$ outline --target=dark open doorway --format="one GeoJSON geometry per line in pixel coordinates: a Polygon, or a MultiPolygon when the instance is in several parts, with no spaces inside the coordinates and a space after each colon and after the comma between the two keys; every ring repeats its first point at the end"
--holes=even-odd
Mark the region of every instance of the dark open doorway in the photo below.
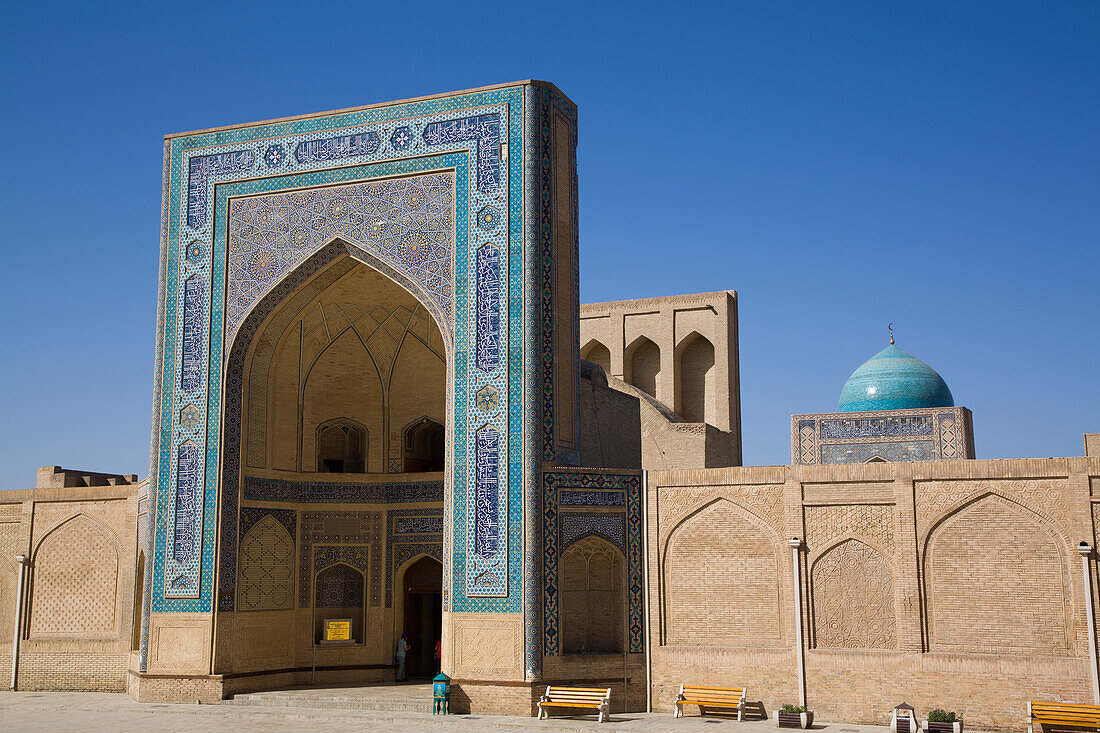
{"type": "Polygon", "coordinates": [[[436,642],[441,639],[442,621],[442,563],[430,557],[422,557],[406,570],[403,581],[404,599],[404,630],[409,636],[410,651],[406,659],[406,675],[411,678],[432,678],[438,673],[434,652],[436,642]]]}

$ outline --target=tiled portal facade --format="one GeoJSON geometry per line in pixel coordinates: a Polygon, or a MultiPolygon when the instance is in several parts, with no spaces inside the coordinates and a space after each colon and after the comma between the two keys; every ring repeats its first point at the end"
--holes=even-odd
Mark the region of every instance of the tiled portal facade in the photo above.
{"type": "Polygon", "coordinates": [[[236,693],[316,681],[340,685],[392,681],[394,642],[406,630],[427,650],[438,633],[457,711],[528,713],[545,683],[612,687],[615,710],[669,709],[677,684],[745,685],[768,706],[796,701],[802,673],[810,704],[821,717],[879,723],[897,701],[956,710],[978,728],[1014,728],[1026,697],[1090,701],[1088,605],[1100,613],[1093,546],[1100,538],[1100,438],[1086,435],[1084,458],[976,460],[971,413],[955,406],[794,415],[789,466],[742,467],[735,291],[578,306],[577,108],[549,83],[522,82],[417,100],[167,137],[165,147],[156,383],[150,478],[40,468],[37,488],[0,495],[0,666],[17,659],[20,688],[125,690],[141,701],[217,701],[236,693]],[[350,618],[352,644],[319,644],[322,622],[350,618]],[[794,645],[802,627],[804,668],[794,645]]]}

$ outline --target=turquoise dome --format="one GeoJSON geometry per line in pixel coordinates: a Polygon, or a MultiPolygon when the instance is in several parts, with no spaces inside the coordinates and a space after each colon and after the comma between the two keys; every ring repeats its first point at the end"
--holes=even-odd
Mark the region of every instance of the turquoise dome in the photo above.
{"type": "Polygon", "coordinates": [[[891,344],[856,369],[845,384],[839,400],[839,411],[844,412],[853,412],[954,406],[953,397],[946,383],[938,373],[921,360],[891,344]]]}

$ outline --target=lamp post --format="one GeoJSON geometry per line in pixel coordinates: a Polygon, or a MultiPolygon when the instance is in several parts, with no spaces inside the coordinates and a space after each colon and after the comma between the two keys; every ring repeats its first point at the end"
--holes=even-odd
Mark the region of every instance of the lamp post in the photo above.
{"type": "Polygon", "coordinates": [[[21,553],[15,557],[18,567],[17,574],[16,611],[12,650],[12,665],[10,689],[14,691],[17,687],[18,660],[20,647],[23,611],[24,583],[27,557],[21,553]]]}
{"type": "Polygon", "coordinates": [[[803,645],[802,618],[801,585],[800,558],[799,554],[803,542],[798,538],[793,538],[787,541],[792,551],[792,562],[794,585],[795,633],[797,667],[799,691],[799,702],[800,706],[806,706],[806,687],[805,664],[803,645]]]}
{"type": "Polygon", "coordinates": [[[1085,593],[1088,630],[1088,636],[1094,703],[1100,705],[1100,668],[1098,668],[1096,628],[1093,601],[1092,579],[1090,569],[1090,557],[1093,549],[1087,541],[1082,541],[1076,548],[1082,559],[1082,565],[1085,593]]]}

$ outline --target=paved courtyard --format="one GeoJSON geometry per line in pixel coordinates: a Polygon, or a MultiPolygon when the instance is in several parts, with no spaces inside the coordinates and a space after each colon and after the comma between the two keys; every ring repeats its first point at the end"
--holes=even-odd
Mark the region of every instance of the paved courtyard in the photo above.
{"type": "MultiPolygon", "coordinates": [[[[365,730],[381,732],[438,731],[551,731],[558,733],[577,731],[596,732],[674,731],[680,733],[735,731],[739,733],[773,733],[776,729],[770,721],[743,721],[696,717],[674,720],[671,714],[622,713],[613,715],[610,721],[600,725],[594,718],[560,718],[540,721],[533,718],[477,715],[438,717],[429,713],[335,710],[301,707],[255,707],[235,705],[140,704],[123,694],[39,692],[0,692],[0,729],[22,733],[32,731],[69,732],[113,731],[126,732],[176,731],[183,733],[215,730],[242,733],[257,731],[306,731],[320,733],[365,730]]],[[[888,733],[889,727],[825,722],[814,725],[814,729],[834,733],[888,733]]]]}

